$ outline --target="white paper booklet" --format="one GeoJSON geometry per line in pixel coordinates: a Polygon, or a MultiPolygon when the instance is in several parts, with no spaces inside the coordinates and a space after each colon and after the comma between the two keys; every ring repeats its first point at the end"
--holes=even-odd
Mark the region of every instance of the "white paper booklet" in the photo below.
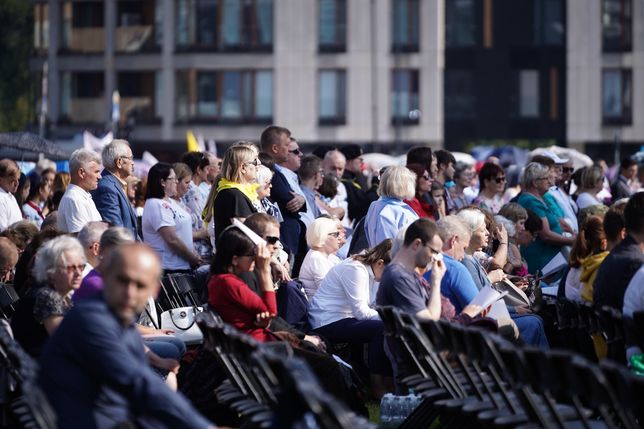
{"type": "Polygon", "coordinates": [[[500,293],[494,289],[490,286],[486,286],[481,289],[474,299],[470,303],[470,305],[475,305],[480,306],[480,310],[476,315],[491,305],[503,298],[508,293],[506,292],[500,293]]]}
{"type": "Polygon", "coordinates": [[[504,319],[507,320],[511,318],[507,306],[503,300],[499,300],[492,304],[490,310],[486,316],[493,319],[498,320],[504,319]]]}
{"type": "Polygon", "coordinates": [[[560,251],[556,256],[551,259],[542,269],[542,278],[547,277],[559,271],[569,264],[564,256],[560,251]]]}
{"type": "Polygon", "coordinates": [[[237,227],[246,235],[251,239],[255,245],[262,244],[266,245],[266,241],[262,239],[259,235],[246,226],[236,218],[233,217],[232,224],[237,227]]]}

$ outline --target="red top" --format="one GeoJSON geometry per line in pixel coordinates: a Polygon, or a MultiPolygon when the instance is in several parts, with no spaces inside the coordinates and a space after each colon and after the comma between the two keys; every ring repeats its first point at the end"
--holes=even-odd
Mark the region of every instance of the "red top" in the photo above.
{"type": "Polygon", "coordinates": [[[432,214],[432,208],[430,204],[422,202],[416,197],[412,198],[414,199],[408,200],[404,200],[405,203],[409,205],[420,218],[428,218],[433,220],[435,218],[432,214]]]}
{"type": "Polygon", "coordinates": [[[266,292],[260,297],[249,288],[247,284],[234,274],[220,274],[212,277],[208,285],[208,304],[222,317],[223,321],[259,341],[270,341],[274,339],[266,329],[255,325],[256,315],[262,312],[277,313],[276,295],[274,291],[266,292]]]}

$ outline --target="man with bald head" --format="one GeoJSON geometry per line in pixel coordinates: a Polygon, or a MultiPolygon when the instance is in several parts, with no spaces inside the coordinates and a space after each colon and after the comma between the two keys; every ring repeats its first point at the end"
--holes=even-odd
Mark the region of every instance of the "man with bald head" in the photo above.
{"type": "Polygon", "coordinates": [[[182,395],[172,392],[147,363],[142,339],[136,329],[135,321],[144,308],[149,297],[158,293],[162,271],[159,258],[148,246],[141,244],[130,244],[119,247],[111,253],[107,265],[113,268],[105,273],[103,293],[81,302],[70,311],[45,347],[41,359],[40,382],[58,417],[58,428],[113,428],[134,423],[158,427],[209,428],[214,426],[202,417],[182,395]]]}
{"type": "Polygon", "coordinates": [[[2,231],[15,222],[22,220],[22,214],[17,202],[13,195],[16,191],[18,187],[20,176],[20,170],[18,166],[13,160],[3,158],[0,162],[0,231],[2,231]]]}
{"type": "Polygon", "coordinates": [[[0,237],[0,283],[9,283],[13,281],[13,271],[19,258],[19,253],[18,249],[12,241],[5,237],[0,237]]]}

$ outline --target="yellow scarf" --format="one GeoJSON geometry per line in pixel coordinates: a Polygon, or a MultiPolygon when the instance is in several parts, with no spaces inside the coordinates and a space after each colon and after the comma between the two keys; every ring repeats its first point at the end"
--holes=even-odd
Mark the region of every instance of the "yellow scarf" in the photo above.
{"type": "Polygon", "coordinates": [[[224,178],[221,178],[217,188],[217,193],[224,189],[236,189],[243,193],[254,205],[259,203],[257,194],[257,190],[261,185],[257,183],[242,184],[230,181],[224,178]]]}
{"type": "Polygon", "coordinates": [[[588,256],[581,261],[581,270],[580,279],[582,286],[581,297],[583,301],[592,302],[593,300],[593,285],[596,278],[599,267],[609,252],[605,251],[600,253],[588,256]]]}

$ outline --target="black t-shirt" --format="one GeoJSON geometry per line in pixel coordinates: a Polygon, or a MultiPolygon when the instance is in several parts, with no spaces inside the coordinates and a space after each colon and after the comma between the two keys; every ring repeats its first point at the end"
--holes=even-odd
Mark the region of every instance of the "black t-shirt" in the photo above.
{"type": "Polygon", "coordinates": [[[250,201],[240,190],[234,189],[224,189],[218,192],[214,202],[214,224],[215,236],[217,239],[222,231],[231,224],[231,219],[237,217],[246,218],[257,211],[250,201]]]}

